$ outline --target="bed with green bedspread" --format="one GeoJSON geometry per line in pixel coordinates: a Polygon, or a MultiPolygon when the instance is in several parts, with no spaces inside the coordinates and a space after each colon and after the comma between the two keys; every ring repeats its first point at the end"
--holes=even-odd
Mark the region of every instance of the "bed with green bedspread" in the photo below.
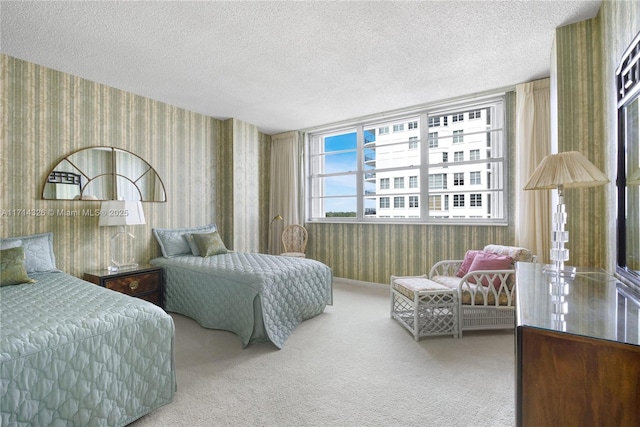
{"type": "Polygon", "coordinates": [[[194,319],[203,327],[231,331],[241,338],[243,346],[260,341],[271,341],[277,348],[282,348],[287,338],[300,323],[322,313],[327,305],[332,302],[332,270],[321,262],[309,259],[253,253],[230,252],[208,257],[181,255],[167,258],[163,257],[152,259],[151,264],[162,266],[165,272],[165,309],[169,312],[179,313],[194,319]]]}
{"type": "Polygon", "coordinates": [[[29,274],[37,282],[0,287],[0,425],[79,425],[124,426],[172,400],[176,389],[173,347],[174,343],[174,320],[159,307],[145,301],[102,288],[61,272],[29,274]]]}

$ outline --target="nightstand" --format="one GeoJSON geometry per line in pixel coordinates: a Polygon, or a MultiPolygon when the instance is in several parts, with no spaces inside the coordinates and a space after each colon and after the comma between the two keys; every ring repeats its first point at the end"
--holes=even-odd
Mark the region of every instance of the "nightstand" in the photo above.
{"type": "Polygon", "coordinates": [[[107,270],[97,270],[84,273],[83,279],[90,282],[103,287],[135,297],[141,298],[159,306],[163,308],[163,268],[149,265],[142,265],[137,268],[123,270],[111,273],[107,270]]]}

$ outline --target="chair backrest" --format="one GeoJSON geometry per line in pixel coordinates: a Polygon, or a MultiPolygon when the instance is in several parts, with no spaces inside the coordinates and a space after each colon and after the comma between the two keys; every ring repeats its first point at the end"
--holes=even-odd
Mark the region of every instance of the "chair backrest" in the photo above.
{"type": "Polygon", "coordinates": [[[306,249],[308,234],[307,230],[302,226],[298,224],[292,224],[287,226],[286,226],[282,232],[282,236],[281,236],[284,252],[293,252],[304,253],[306,249]]]}

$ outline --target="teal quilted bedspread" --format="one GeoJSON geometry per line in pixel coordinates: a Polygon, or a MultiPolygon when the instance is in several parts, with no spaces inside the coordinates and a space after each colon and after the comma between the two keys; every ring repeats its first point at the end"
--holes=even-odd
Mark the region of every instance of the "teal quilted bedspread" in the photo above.
{"type": "Polygon", "coordinates": [[[0,426],[23,425],[124,426],[157,408],[172,401],[176,389],[173,351],[174,325],[172,318],[157,306],[89,283],[63,273],[32,274],[37,283],[0,287],[0,426]]]}
{"type": "Polygon", "coordinates": [[[315,260],[253,253],[232,252],[225,254],[208,257],[186,255],[169,258],[155,258],[151,263],[165,268],[165,309],[170,312],[180,313],[194,319],[203,327],[231,331],[241,338],[243,346],[253,342],[269,340],[279,348],[283,347],[285,341],[301,322],[322,313],[332,297],[332,271],[328,266],[315,260]]]}

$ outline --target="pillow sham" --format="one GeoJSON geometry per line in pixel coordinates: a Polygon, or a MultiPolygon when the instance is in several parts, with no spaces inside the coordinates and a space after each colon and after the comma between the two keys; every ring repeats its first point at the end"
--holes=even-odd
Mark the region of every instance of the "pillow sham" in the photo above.
{"type": "Polygon", "coordinates": [[[468,273],[470,267],[475,257],[479,253],[483,251],[479,250],[468,250],[465,254],[463,261],[456,273],[456,276],[461,278],[468,273]]]}
{"type": "Polygon", "coordinates": [[[4,247],[8,244],[15,244],[18,240],[24,249],[25,267],[27,274],[33,273],[50,272],[60,272],[56,267],[55,256],[53,250],[53,232],[44,233],[10,238],[0,239],[0,246],[4,247]]]}
{"type": "Polygon", "coordinates": [[[16,285],[26,283],[34,283],[35,281],[28,277],[25,267],[25,257],[24,248],[21,246],[5,249],[0,250],[0,286],[16,285]]]}
{"type": "Polygon", "coordinates": [[[200,256],[205,257],[222,254],[226,254],[228,252],[218,232],[216,231],[210,233],[195,233],[191,235],[193,239],[198,247],[200,254],[200,256]]]}
{"type": "Polygon", "coordinates": [[[152,230],[157,241],[161,249],[162,255],[166,258],[192,253],[192,249],[187,240],[186,236],[195,233],[204,233],[217,231],[217,227],[216,224],[208,224],[210,225],[188,228],[181,228],[171,229],[153,228],[152,230]]]}
{"type": "MultiPolygon", "coordinates": [[[[481,270],[509,270],[513,268],[513,258],[505,255],[499,255],[494,253],[482,251],[476,255],[469,269],[469,272],[481,270]]],[[[498,289],[500,286],[500,277],[493,278],[493,285],[498,289]]],[[[481,284],[484,286],[489,286],[489,281],[484,277],[481,284]]],[[[469,278],[469,282],[476,283],[475,279],[473,278],[469,278]]]]}

